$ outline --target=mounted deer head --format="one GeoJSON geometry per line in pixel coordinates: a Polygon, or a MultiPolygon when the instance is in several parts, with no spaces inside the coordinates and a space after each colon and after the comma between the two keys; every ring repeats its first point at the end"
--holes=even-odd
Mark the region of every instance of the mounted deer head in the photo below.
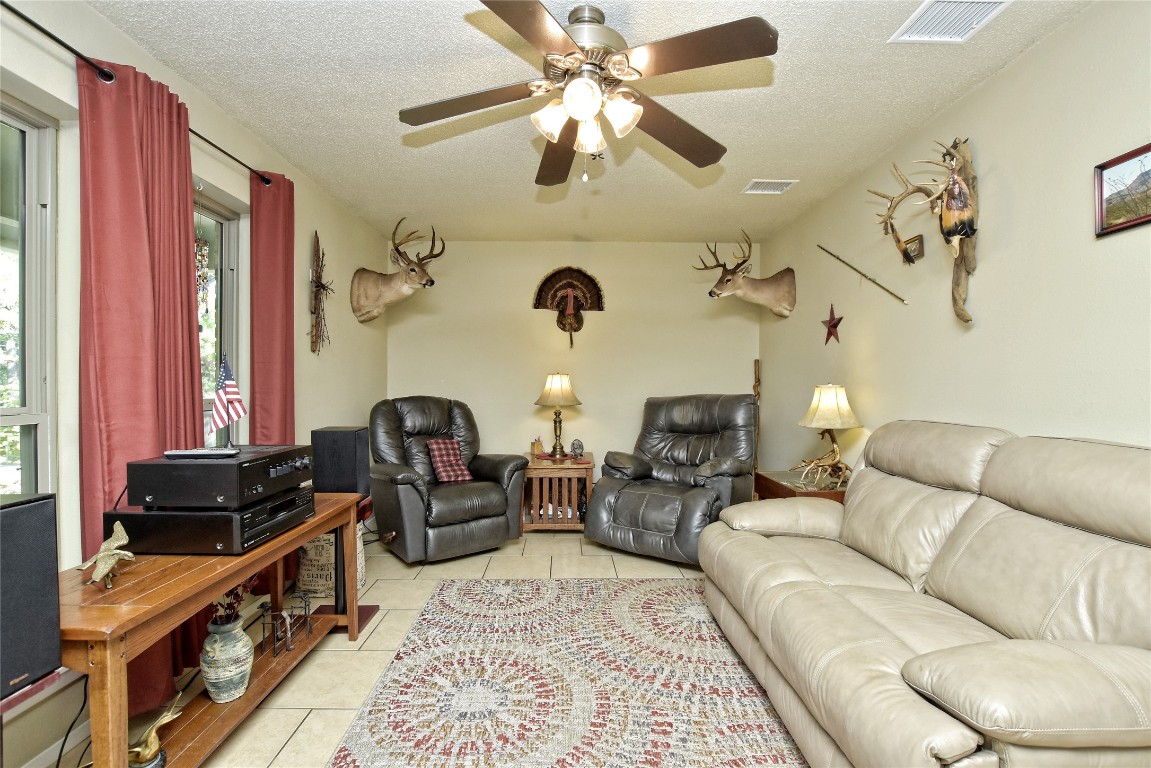
{"type": "Polygon", "coordinates": [[[895,229],[894,215],[899,205],[913,195],[923,195],[930,206],[931,212],[939,216],[940,232],[956,260],[953,268],[952,291],[953,311],[962,322],[971,322],[972,318],[965,308],[969,275],[975,271],[975,242],[977,211],[977,182],[967,141],[956,138],[950,146],[937,142],[943,151],[941,160],[922,160],[917,162],[939,166],[949,173],[943,182],[933,180],[933,186],[911,183],[896,164],[892,167],[905,188],[901,192],[891,195],[873,190],[867,191],[888,201],[887,211],[878,215],[884,234],[892,237],[905,262],[912,265],[916,261],[895,229]]]}
{"type": "Polygon", "coordinates": [[[702,266],[693,269],[702,270],[720,269],[720,276],[707,295],[713,298],[719,298],[730,295],[766,307],[777,316],[788,317],[794,308],[796,297],[794,269],[788,267],[767,278],[753,278],[748,276],[751,270],[751,241],[747,233],[742,231],[743,241],[736,263],[730,269],[718,257],[715,245],[705,245],[713,258],[713,263],[709,265],[699,256],[702,266]]]}
{"type": "Polygon", "coordinates": [[[436,233],[433,226],[431,234],[431,244],[426,255],[417,254],[413,261],[402,248],[415,240],[423,239],[415,229],[397,240],[397,234],[404,218],[400,218],[391,235],[391,261],[399,268],[395,273],[384,274],[363,268],[357,269],[352,278],[350,296],[351,306],[358,322],[364,323],[379,317],[387,307],[412,294],[416,288],[433,286],[435,282],[426,270],[424,264],[443,255],[446,243],[440,238],[439,250],[436,249],[436,233]]]}

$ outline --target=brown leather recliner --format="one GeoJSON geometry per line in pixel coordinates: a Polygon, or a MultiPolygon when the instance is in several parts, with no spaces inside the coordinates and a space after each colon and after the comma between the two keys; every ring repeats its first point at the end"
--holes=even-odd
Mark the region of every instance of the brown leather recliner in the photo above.
{"type": "Polygon", "coordinates": [[[480,438],[472,412],[465,403],[440,397],[414,396],[379,401],[372,409],[368,424],[372,463],[370,479],[374,513],[380,534],[396,532],[388,547],[406,562],[440,560],[495,548],[520,535],[520,507],[526,457],[512,454],[479,454],[480,438]],[[466,482],[438,482],[426,444],[430,438],[453,438],[459,441],[462,461],[474,479],[466,482]]]}
{"type": "Polygon", "coordinates": [[[600,479],[594,486],[585,521],[585,537],[611,547],[680,562],[698,563],[698,538],[704,527],[716,520],[722,508],[753,499],[756,405],[753,395],[697,395],[649,398],[645,403],[641,430],[633,453],[607,452],[600,479]]]}

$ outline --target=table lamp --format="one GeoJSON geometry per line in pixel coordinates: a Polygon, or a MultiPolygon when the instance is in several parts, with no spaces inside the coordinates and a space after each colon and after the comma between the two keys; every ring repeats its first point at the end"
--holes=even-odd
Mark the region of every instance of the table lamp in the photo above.
{"type": "Polygon", "coordinates": [[[853,412],[848,401],[845,387],[841,385],[816,385],[811,405],[798,423],[803,426],[821,429],[820,437],[829,436],[832,447],[828,452],[819,457],[802,461],[791,469],[804,469],[800,481],[807,482],[809,474],[814,473],[813,483],[817,484],[825,477],[835,480],[834,488],[840,488],[849,476],[851,468],[841,461],[841,455],[834,430],[853,428],[862,426],[853,412]]]}
{"type": "Polygon", "coordinates": [[[566,454],[561,440],[562,424],[561,406],[581,405],[581,401],[576,397],[572,389],[570,375],[561,373],[550,373],[547,377],[543,390],[536,404],[542,406],[555,406],[553,423],[554,431],[554,445],[549,455],[556,459],[563,458],[566,454]]]}

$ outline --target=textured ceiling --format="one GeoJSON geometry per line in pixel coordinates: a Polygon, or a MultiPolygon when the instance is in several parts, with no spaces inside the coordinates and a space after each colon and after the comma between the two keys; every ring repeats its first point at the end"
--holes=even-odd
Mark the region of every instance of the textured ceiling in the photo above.
{"type": "MultiPolygon", "coordinates": [[[[400,215],[421,226],[433,223],[448,240],[621,241],[675,242],[734,241],[742,228],[758,241],[834,190],[923,124],[1082,10],[1088,2],[1017,0],[965,45],[887,44],[888,40],[919,5],[919,0],[786,2],[602,0],[607,22],[634,46],[743,17],[761,15],[779,30],[779,51],[772,57],[640,80],[637,87],[729,149],[719,164],[700,170],[637,130],[622,140],[611,136],[604,160],[587,162],[589,182],[580,181],[583,155],[578,155],[569,182],[554,188],[537,187],[533,181],[545,143],[527,117],[546,101],[540,97],[413,129],[398,122],[399,109],[538,77],[541,56],[479,2],[413,1],[270,2],[266,0],[89,0],[92,6],[161,61],[177,71],[336,197],[388,234],[400,215]],[[783,196],[739,195],[751,178],[800,180],[783,196]]],[[[549,0],[543,4],[563,23],[572,3],[549,0]]]]}

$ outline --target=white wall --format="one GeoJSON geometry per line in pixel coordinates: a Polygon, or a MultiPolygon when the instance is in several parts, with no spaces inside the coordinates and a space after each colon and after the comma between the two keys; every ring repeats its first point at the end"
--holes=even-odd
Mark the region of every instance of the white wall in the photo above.
{"type": "Polygon", "coordinates": [[[799,300],[788,321],[763,320],[761,341],[765,380],[762,398],[761,467],[783,467],[820,452],[816,431],[797,426],[817,383],[846,384],[853,408],[865,426],[840,435],[849,460],[853,462],[870,430],[894,419],[913,418],[998,426],[1023,434],[1080,436],[1151,445],[1151,225],[1094,238],[1093,166],[1148,142],[1151,131],[1151,3],[1100,2],[1043,41],[973,93],[902,140],[885,157],[763,245],[765,273],[788,264],[796,268],[799,300]],[[905,202],[896,218],[902,236],[924,233],[926,258],[906,267],[875,221],[886,204],[866,190],[899,191],[891,162],[910,174],[917,159],[933,157],[934,140],[946,141],[969,137],[979,181],[978,269],[971,279],[968,308],[975,320],[969,327],[956,320],[950,306],[951,257],[924,207],[905,202]],[[817,243],[830,249],[910,301],[904,306],[818,249],[817,243]],[[839,343],[824,344],[824,326],[831,303],[842,317],[839,343]]]}
{"type": "MultiPolygon", "coordinates": [[[[534,405],[549,372],[569,372],[582,406],[564,409],[564,447],[577,436],[596,457],[597,470],[605,450],[631,450],[637,437],[644,398],[657,395],[751,392],[758,341],[758,308],[734,298],[712,300],[707,295],[716,273],[693,270],[701,244],[452,242],[446,223],[447,253],[429,266],[436,286],[422,290],[388,310],[388,397],[421,394],[446,396],[469,403],[477,419],[484,452],[519,453],[529,450],[529,440],[541,435],[547,448],[552,444],[552,409],[534,405]],[[605,311],[584,313],[585,328],[574,335],[574,348],[555,324],[555,313],[532,308],[536,288],[549,271],[566,266],[580,267],[598,279],[604,293],[605,311]]],[[[735,246],[720,244],[720,255],[735,252],[735,246]]]]}

